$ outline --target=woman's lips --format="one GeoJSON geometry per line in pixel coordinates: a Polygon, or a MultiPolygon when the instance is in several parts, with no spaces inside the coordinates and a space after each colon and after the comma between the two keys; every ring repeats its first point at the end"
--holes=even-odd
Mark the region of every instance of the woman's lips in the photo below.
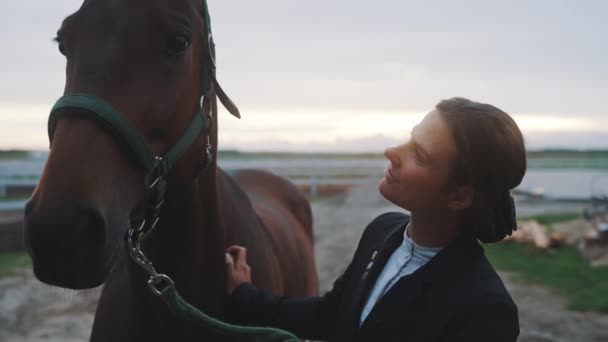
{"type": "Polygon", "coordinates": [[[396,179],[391,173],[389,168],[388,167],[385,173],[385,177],[389,183],[399,183],[396,179]]]}

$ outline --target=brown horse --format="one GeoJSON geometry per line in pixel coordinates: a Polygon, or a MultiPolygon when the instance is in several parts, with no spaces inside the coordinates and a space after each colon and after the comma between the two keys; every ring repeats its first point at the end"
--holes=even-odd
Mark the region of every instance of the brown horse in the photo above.
{"type": "MultiPolygon", "coordinates": [[[[149,217],[148,173],[137,158],[129,141],[111,123],[122,120],[140,137],[144,147],[157,156],[163,156],[180,140],[198,115],[217,120],[217,95],[232,112],[236,111],[215,80],[213,42],[205,2],[200,0],[86,0],[77,12],[65,19],[58,33],[59,50],[67,57],[65,95],[88,94],[116,109],[113,120],[96,120],[95,108],[64,104],[54,109],[49,123],[51,143],[49,158],[38,185],[26,207],[25,220],[25,238],[36,276],[45,283],[73,289],[93,288],[105,282],[96,314],[91,341],[213,341],[229,340],[171,316],[163,302],[148,290],[146,274],[129,257],[129,250],[125,237],[127,231],[149,217]]],[[[192,143],[184,149],[166,176],[166,190],[158,224],[142,243],[144,252],[158,271],[171,277],[183,298],[206,313],[220,318],[225,316],[225,247],[234,244],[246,245],[255,285],[273,292],[291,295],[314,295],[318,292],[313,252],[312,218],[309,203],[290,182],[265,172],[248,170],[229,175],[216,166],[217,126],[208,123],[192,137],[192,143]]],[[[143,225],[152,229],[149,222],[143,225]]]]}

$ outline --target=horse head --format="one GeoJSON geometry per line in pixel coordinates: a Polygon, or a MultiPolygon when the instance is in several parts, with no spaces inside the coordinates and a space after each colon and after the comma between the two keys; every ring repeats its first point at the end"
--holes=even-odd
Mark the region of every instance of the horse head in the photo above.
{"type": "Polygon", "coordinates": [[[215,93],[238,116],[237,112],[215,81],[214,48],[206,2],[199,0],[86,0],[79,10],[64,20],[56,38],[59,50],[67,59],[64,95],[53,108],[49,120],[50,153],[39,183],[25,209],[25,243],[32,260],[35,276],[47,284],[77,289],[99,286],[106,279],[127,230],[147,215],[151,186],[158,172],[166,172],[172,167],[169,180],[175,184],[191,181],[200,169],[201,161],[209,158],[209,135],[215,143],[215,129],[210,130],[209,113],[215,110],[215,93]]]}

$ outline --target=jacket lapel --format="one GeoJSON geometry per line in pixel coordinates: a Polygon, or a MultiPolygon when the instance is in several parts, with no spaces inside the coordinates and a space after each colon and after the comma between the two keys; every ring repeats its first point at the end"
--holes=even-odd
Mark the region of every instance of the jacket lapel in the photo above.
{"type": "Polygon", "coordinates": [[[412,312],[409,308],[413,306],[423,293],[423,289],[425,285],[423,279],[414,275],[409,275],[400,279],[375,305],[364,322],[360,329],[360,334],[365,334],[366,331],[381,323],[389,317],[405,313],[412,312]]]}
{"type": "Polygon", "coordinates": [[[355,307],[353,321],[354,331],[358,331],[359,327],[361,312],[376,281],[390,257],[397,247],[402,243],[406,225],[410,221],[408,220],[394,228],[386,237],[373,247],[371,254],[365,266],[354,293],[355,307]]]}

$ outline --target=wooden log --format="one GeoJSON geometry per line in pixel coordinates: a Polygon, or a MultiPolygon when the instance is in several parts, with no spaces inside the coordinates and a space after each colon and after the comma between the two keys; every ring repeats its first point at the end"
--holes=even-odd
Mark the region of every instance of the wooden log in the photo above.
{"type": "Polygon", "coordinates": [[[542,249],[548,249],[551,245],[551,240],[548,235],[546,227],[542,225],[535,221],[531,221],[529,228],[532,236],[533,241],[536,247],[542,249]]]}
{"type": "Polygon", "coordinates": [[[566,234],[562,232],[553,231],[549,233],[549,237],[551,242],[550,244],[552,248],[553,247],[566,244],[567,240],[567,238],[566,234]]]}

